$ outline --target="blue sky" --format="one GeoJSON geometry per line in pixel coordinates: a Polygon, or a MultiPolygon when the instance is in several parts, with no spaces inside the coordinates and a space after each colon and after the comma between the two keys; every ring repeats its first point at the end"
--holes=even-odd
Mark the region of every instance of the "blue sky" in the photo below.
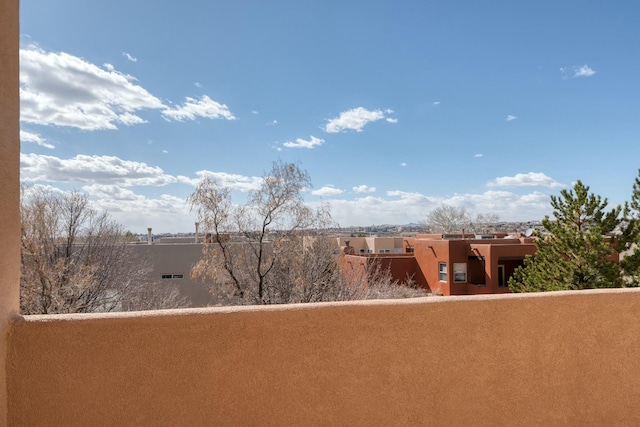
{"type": "Polygon", "coordinates": [[[334,219],[342,226],[417,222],[443,203],[464,207],[474,214],[496,213],[504,221],[538,220],[550,212],[549,197],[579,179],[614,204],[628,200],[640,163],[640,58],[638,54],[640,3],[595,1],[314,1],[155,2],[111,0],[107,2],[25,0],[21,1],[21,179],[31,184],[85,192],[96,205],[134,232],[170,232],[193,231],[194,218],[185,201],[203,176],[211,176],[234,188],[239,202],[276,159],[297,162],[310,173],[314,186],[304,197],[310,205],[329,202],[334,219]]]}

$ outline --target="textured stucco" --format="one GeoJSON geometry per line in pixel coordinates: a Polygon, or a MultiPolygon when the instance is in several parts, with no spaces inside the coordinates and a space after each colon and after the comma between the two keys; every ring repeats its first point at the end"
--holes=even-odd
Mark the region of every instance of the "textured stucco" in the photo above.
{"type": "Polygon", "coordinates": [[[427,298],[416,300],[298,305],[271,307],[170,311],[145,314],[38,316],[17,319],[11,328],[9,360],[10,420],[13,425],[489,425],[640,425],[640,364],[640,290],[562,292],[523,296],[511,295],[427,298]]]}
{"type": "Polygon", "coordinates": [[[9,317],[18,311],[18,304],[20,257],[19,175],[19,155],[20,149],[19,130],[19,27],[18,0],[0,0],[0,425],[5,425],[7,418],[7,395],[6,372],[7,336],[9,317]]]}

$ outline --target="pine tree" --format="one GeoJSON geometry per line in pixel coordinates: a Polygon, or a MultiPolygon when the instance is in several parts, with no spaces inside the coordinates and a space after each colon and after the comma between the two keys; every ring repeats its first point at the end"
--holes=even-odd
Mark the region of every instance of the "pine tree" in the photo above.
{"type": "Polygon", "coordinates": [[[546,232],[538,233],[536,243],[537,250],[534,256],[529,256],[524,260],[524,265],[516,270],[509,282],[510,289],[514,292],[527,292],[616,287],[624,286],[621,264],[611,258],[616,252],[618,245],[616,238],[612,239],[611,235],[619,224],[622,209],[619,205],[607,211],[608,200],[596,195],[589,193],[589,187],[578,181],[571,190],[562,190],[559,196],[551,196],[554,220],[548,216],[541,222],[546,232]]]}
{"type": "Polygon", "coordinates": [[[626,286],[640,286],[640,247],[637,245],[640,240],[640,169],[632,189],[632,195],[630,203],[625,204],[623,220],[621,230],[616,249],[622,255],[620,262],[621,267],[626,286]]]}

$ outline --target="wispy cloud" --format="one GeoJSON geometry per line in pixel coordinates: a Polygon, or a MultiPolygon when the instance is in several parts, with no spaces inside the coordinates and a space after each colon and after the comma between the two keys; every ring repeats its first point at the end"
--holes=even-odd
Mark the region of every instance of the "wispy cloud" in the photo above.
{"type": "Polygon", "coordinates": [[[34,143],[45,148],[51,149],[55,149],[55,146],[47,142],[47,140],[43,137],[38,134],[33,133],[22,130],[20,130],[20,141],[23,142],[34,143]]]}
{"type": "Polygon", "coordinates": [[[483,154],[482,153],[478,153],[474,155],[475,158],[479,158],[483,157],[483,154]]]}
{"type": "Polygon", "coordinates": [[[312,149],[318,146],[324,144],[325,140],[310,135],[310,139],[306,140],[299,138],[294,142],[288,141],[283,143],[283,147],[294,148],[303,148],[312,149]]]}
{"type": "Polygon", "coordinates": [[[597,73],[594,70],[586,64],[582,66],[575,66],[568,68],[559,68],[563,78],[571,78],[586,77],[590,77],[597,73]]]}
{"type": "Polygon", "coordinates": [[[203,85],[202,84],[198,82],[194,82],[194,86],[198,88],[203,88],[203,85]]]}
{"type": "Polygon", "coordinates": [[[511,176],[499,177],[488,183],[487,185],[491,187],[511,187],[534,186],[541,186],[551,188],[564,187],[564,185],[554,180],[543,173],[528,172],[530,173],[522,173],[511,176]]]}
{"type": "Polygon", "coordinates": [[[403,162],[399,165],[402,167],[406,167],[407,165],[407,163],[405,162],[403,162]]]}
{"type": "Polygon", "coordinates": [[[433,104],[435,106],[440,105],[440,101],[434,101],[433,104]]]}
{"type": "Polygon", "coordinates": [[[226,105],[215,101],[206,95],[204,95],[198,99],[187,97],[183,105],[176,108],[167,108],[162,113],[163,117],[168,120],[184,121],[185,120],[194,120],[199,117],[213,119],[218,119],[235,120],[235,118],[226,105]]]}
{"type": "Polygon", "coordinates": [[[361,185],[352,187],[353,191],[357,193],[372,193],[376,191],[376,188],[374,187],[370,187],[366,185],[361,185]]]}
{"type": "Polygon", "coordinates": [[[331,185],[326,185],[328,186],[323,186],[322,188],[315,190],[314,189],[311,193],[316,196],[334,196],[341,195],[344,191],[335,187],[331,185]]]}
{"type": "Polygon", "coordinates": [[[393,118],[386,117],[385,114],[393,114],[392,110],[388,109],[384,111],[380,110],[368,110],[362,107],[359,107],[342,112],[339,116],[328,121],[324,129],[328,133],[338,133],[353,130],[351,131],[361,132],[365,126],[369,123],[384,119],[391,119],[391,123],[395,123],[393,118]]]}
{"type": "Polygon", "coordinates": [[[517,118],[517,116],[511,115],[506,115],[508,116],[504,119],[509,122],[510,121],[516,120],[517,118]]]}
{"type": "Polygon", "coordinates": [[[134,57],[130,54],[126,52],[123,52],[122,55],[126,57],[129,61],[133,62],[137,62],[137,58],[134,57]]]}

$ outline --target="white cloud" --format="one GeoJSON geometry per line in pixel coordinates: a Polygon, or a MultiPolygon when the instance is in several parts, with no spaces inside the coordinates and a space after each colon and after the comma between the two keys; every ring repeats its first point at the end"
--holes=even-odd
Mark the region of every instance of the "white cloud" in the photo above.
{"type": "Polygon", "coordinates": [[[407,165],[407,163],[405,162],[403,162],[399,165],[402,167],[406,167],[407,165]]]}
{"type": "Polygon", "coordinates": [[[142,233],[146,232],[147,227],[152,227],[154,233],[188,231],[194,231],[195,214],[191,212],[184,198],[164,194],[151,198],[134,192],[128,189],[119,188],[115,186],[87,186],[82,189],[94,199],[91,204],[98,209],[107,211],[113,219],[133,232],[142,233]]]}
{"type": "Polygon", "coordinates": [[[592,77],[597,72],[591,68],[586,64],[582,66],[574,66],[570,68],[564,68],[566,67],[559,68],[563,78],[592,77]]]}
{"type": "Polygon", "coordinates": [[[116,129],[118,124],[127,125],[146,122],[135,113],[145,109],[161,109],[165,107],[161,101],[135,82],[135,77],[116,71],[111,64],[101,68],[81,58],[63,52],[57,53],[45,51],[33,46],[20,50],[20,77],[21,121],[36,124],[74,127],[83,130],[116,129]]]}
{"type": "Polygon", "coordinates": [[[38,134],[33,133],[22,130],[20,130],[20,141],[23,142],[35,143],[45,148],[54,149],[54,145],[47,142],[46,139],[38,134]]]}
{"type": "Polygon", "coordinates": [[[235,118],[226,105],[216,102],[206,95],[204,95],[198,99],[187,97],[185,102],[182,106],[175,108],[166,108],[162,113],[163,117],[168,120],[184,121],[185,120],[194,120],[200,117],[212,119],[219,119],[234,120],[235,118]]]}
{"type": "Polygon", "coordinates": [[[517,117],[513,115],[506,115],[508,116],[504,119],[507,121],[512,121],[517,119],[517,117]]]}
{"type": "Polygon", "coordinates": [[[575,69],[574,77],[588,77],[592,76],[597,73],[587,65],[586,64],[582,66],[575,69]]]}
{"type": "Polygon", "coordinates": [[[390,115],[394,111],[388,109],[383,112],[382,110],[368,110],[362,107],[359,107],[340,113],[339,117],[329,120],[324,129],[328,133],[338,133],[350,130],[361,132],[368,123],[377,121],[386,118],[385,113],[390,115]]]}
{"type": "MultiPolygon", "coordinates": [[[[252,176],[252,177],[236,174],[231,174],[223,172],[214,172],[205,170],[196,172],[196,174],[201,178],[207,177],[218,182],[221,186],[226,186],[234,190],[245,192],[258,189],[262,183],[263,179],[260,177],[252,176]]],[[[193,185],[197,185],[198,180],[191,180],[193,185]]]]}
{"type": "Polygon", "coordinates": [[[81,188],[83,192],[90,196],[118,201],[132,201],[144,199],[145,196],[137,195],[131,190],[127,188],[115,185],[91,184],[93,185],[86,185],[81,188]]]}
{"type": "Polygon", "coordinates": [[[352,187],[353,191],[357,193],[372,193],[376,191],[376,188],[374,187],[370,187],[366,185],[361,185],[352,187]]]}
{"type": "Polygon", "coordinates": [[[479,158],[483,157],[483,154],[479,153],[478,153],[474,155],[475,158],[479,158]]]}
{"type": "Polygon", "coordinates": [[[463,206],[473,213],[497,213],[502,221],[520,221],[539,220],[550,213],[549,195],[538,192],[521,195],[504,191],[489,191],[478,194],[457,194],[445,197],[434,197],[415,192],[407,192],[396,190],[387,192],[387,196],[391,198],[368,196],[351,200],[334,198],[328,201],[331,207],[332,217],[342,226],[358,226],[376,224],[404,224],[423,220],[430,211],[444,203],[455,206],[463,206]]]}
{"type": "Polygon", "coordinates": [[[327,186],[324,186],[321,188],[317,190],[313,190],[311,193],[316,196],[336,196],[342,194],[344,191],[335,187],[331,185],[327,186]]]}
{"type": "Polygon", "coordinates": [[[440,101],[435,101],[434,100],[433,105],[440,105],[440,101]]]}
{"type": "Polygon", "coordinates": [[[565,186],[542,173],[529,172],[525,174],[520,173],[513,176],[498,177],[486,185],[493,187],[504,187],[509,186],[513,187],[530,186],[541,186],[551,188],[563,187],[565,186]]]}
{"type": "Polygon", "coordinates": [[[170,153],[169,152],[169,151],[165,149],[164,149],[160,151],[163,153],[166,154],[170,153]]]}
{"type": "MultiPolygon", "coordinates": [[[[134,77],[117,71],[113,65],[105,64],[102,68],[83,59],[64,52],[48,52],[34,46],[20,49],[20,79],[21,121],[35,124],[73,127],[83,130],[117,129],[118,125],[130,126],[147,122],[137,114],[143,110],[161,110],[164,119],[177,121],[194,120],[199,117],[214,119],[221,118],[231,120],[236,119],[226,105],[218,103],[205,95],[198,99],[187,97],[184,105],[174,108],[164,105],[162,101],[137,84],[134,77]]],[[[130,54],[122,53],[130,60],[136,60],[130,54]]]]}
{"type": "Polygon", "coordinates": [[[323,139],[317,138],[311,135],[309,140],[305,140],[300,138],[296,139],[296,142],[287,141],[283,143],[283,146],[290,148],[305,148],[312,149],[317,146],[321,145],[326,141],[323,139]]]}
{"type": "Polygon", "coordinates": [[[396,118],[386,118],[386,120],[388,123],[392,123],[393,124],[398,123],[398,119],[396,118]]]}
{"type": "Polygon", "coordinates": [[[194,86],[198,88],[203,88],[203,85],[202,84],[198,82],[194,82],[194,86]]]}
{"type": "Polygon", "coordinates": [[[150,166],[144,163],[126,160],[113,156],[98,156],[78,155],[69,159],[63,159],[53,156],[21,153],[20,160],[21,179],[25,181],[38,182],[83,183],[89,183],[106,185],[139,186],[160,186],[183,181],[181,178],[166,174],[161,168],[150,166]]]}
{"type": "MultiPolygon", "coordinates": [[[[195,214],[190,212],[187,204],[184,198],[164,194],[151,198],[134,192],[130,189],[114,185],[106,185],[94,184],[81,187],[83,192],[89,197],[91,206],[96,209],[108,212],[112,219],[121,224],[127,229],[133,232],[146,234],[147,227],[153,227],[154,233],[163,232],[194,231],[195,214]]],[[[35,184],[26,188],[27,192],[42,189],[61,194],[66,191],[50,185],[35,184]]]]}
{"type": "Polygon", "coordinates": [[[133,62],[137,62],[137,58],[134,57],[130,54],[126,52],[123,52],[122,55],[126,57],[129,61],[133,62]]]}

